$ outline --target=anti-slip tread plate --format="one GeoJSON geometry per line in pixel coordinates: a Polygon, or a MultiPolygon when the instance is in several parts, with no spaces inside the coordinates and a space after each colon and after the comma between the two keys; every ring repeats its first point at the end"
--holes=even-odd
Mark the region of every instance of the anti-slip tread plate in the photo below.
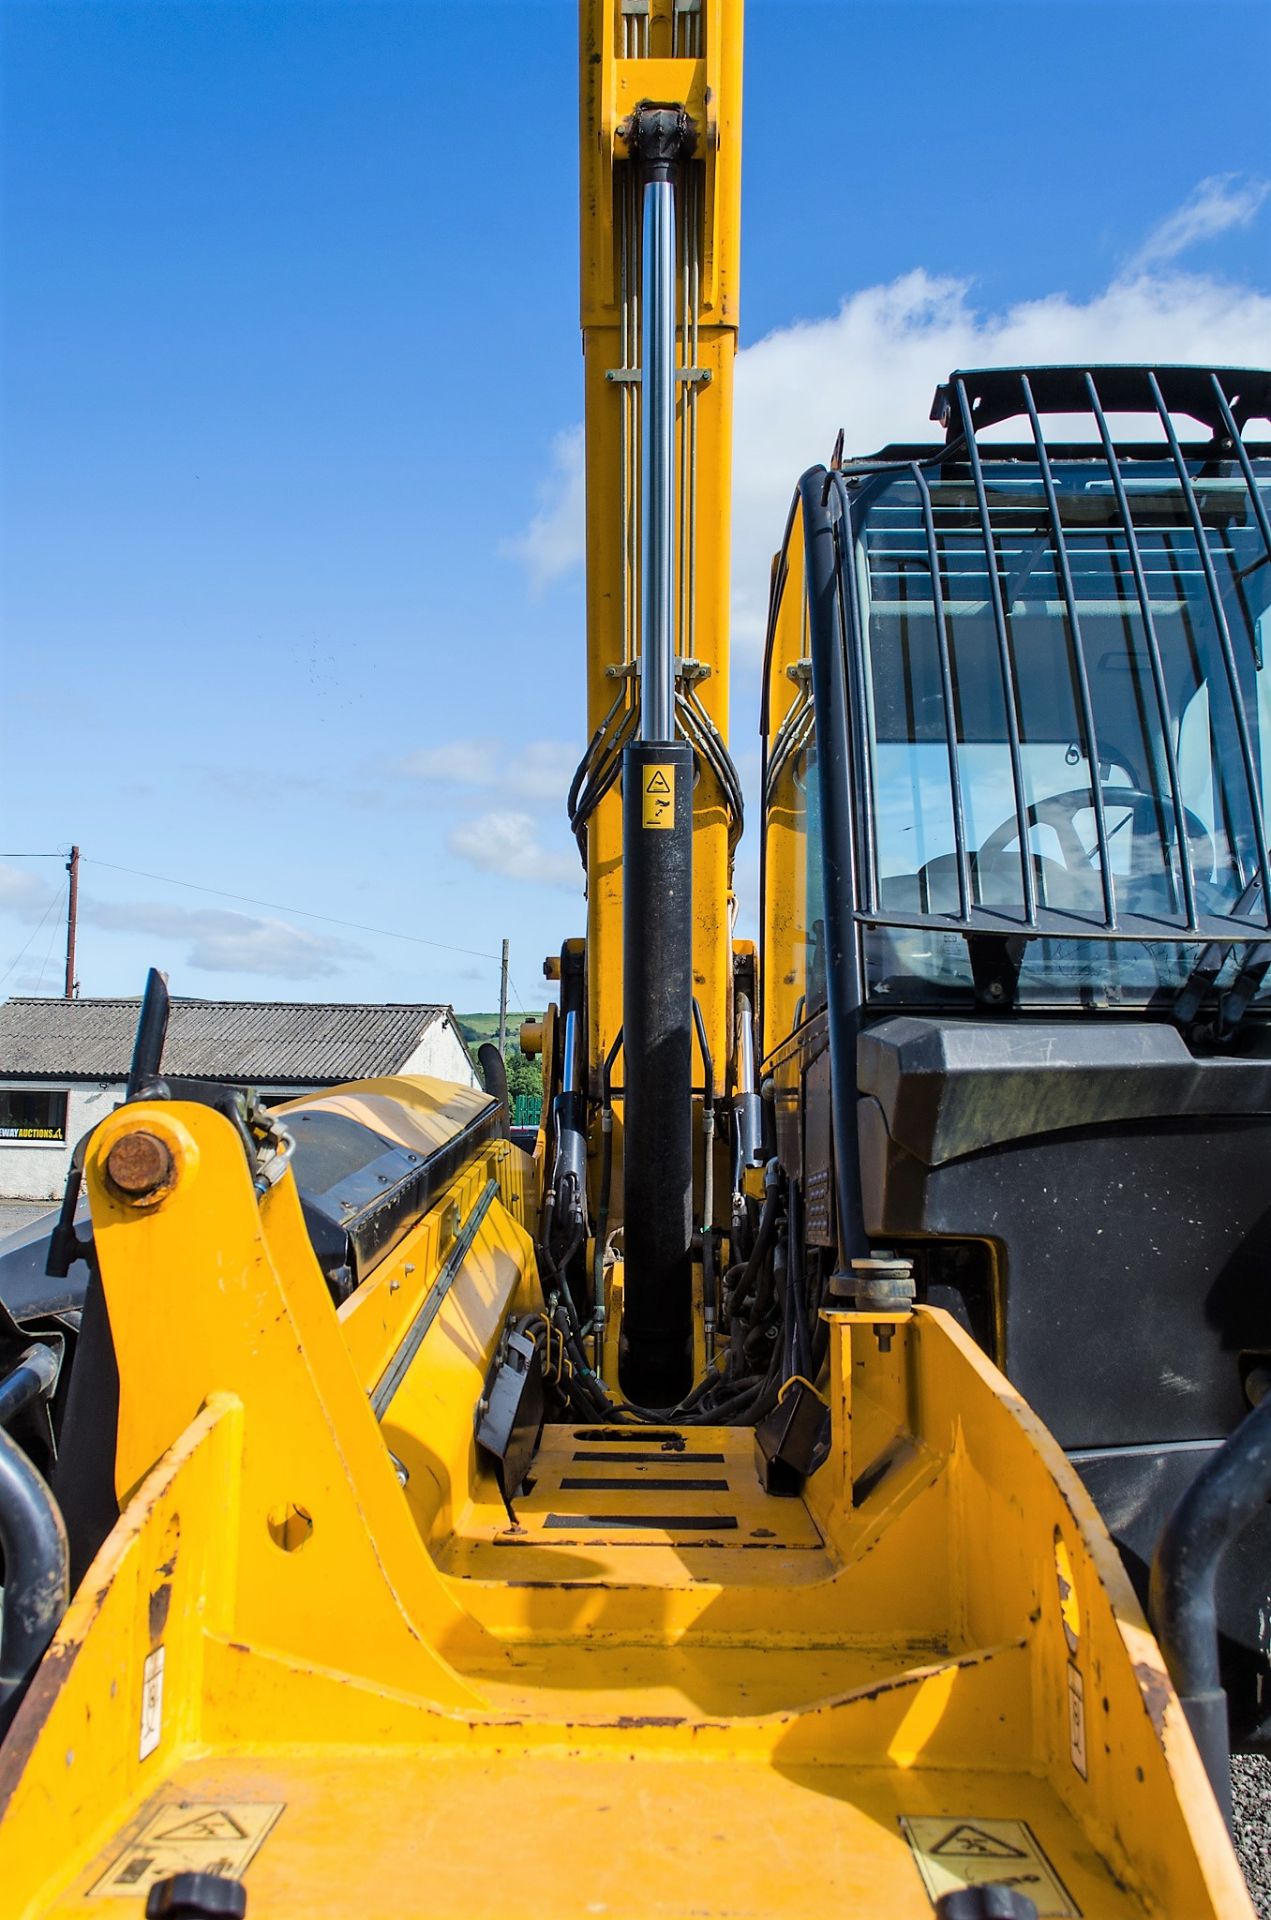
{"type": "Polygon", "coordinates": [[[762,1490],[756,1472],[753,1434],[749,1430],[705,1429],[683,1434],[672,1429],[570,1428],[547,1428],[522,1492],[514,1500],[515,1525],[501,1507],[473,1505],[460,1531],[466,1543],[481,1541],[502,1547],[551,1541],[553,1545],[673,1545],[692,1548],[747,1547],[792,1551],[822,1551],[824,1539],[801,1499],[771,1497],[762,1490]]]}

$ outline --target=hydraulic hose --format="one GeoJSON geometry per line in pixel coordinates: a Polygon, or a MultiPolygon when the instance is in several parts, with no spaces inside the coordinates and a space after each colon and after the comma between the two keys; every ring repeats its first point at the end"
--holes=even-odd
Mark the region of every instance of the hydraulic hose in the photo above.
{"type": "Polygon", "coordinates": [[[3,1619],[0,1628],[0,1737],[5,1732],[38,1665],[66,1609],[68,1598],[68,1543],[61,1513],[47,1485],[20,1447],[0,1427],[0,1542],[5,1568],[3,1619]]]}
{"type": "Polygon", "coordinates": [[[600,1187],[594,1238],[593,1269],[593,1340],[597,1375],[601,1372],[606,1311],[604,1281],[604,1258],[606,1250],[613,1173],[613,1129],[612,1072],[623,1043],[623,1030],[620,1026],[602,1066],[602,1106],[601,1110],[602,1154],[600,1187]]]}
{"type": "Polygon", "coordinates": [[[40,1342],[36,1342],[24,1352],[8,1374],[0,1382],[0,1426],[6,1425],[27,1406],[37,1399],[50,1396],[58,1378],[59,1360],[51,1348],[40,1342]]]}
{"type": "MultiPolygon", "coordinates": [[[[730,1269],[727,1310],[731,1323],[730,1351],[723,1369],[713,1369],[675,1404],[614,1403],[583,1351],[583,1336],[564,1278],[564,1269],[577,1251],[577,1229],[557,1260],[545,1246],[537,1248],[545,1301],[570,1363],[564,1391],[577,1418],[617,1423],[702,1425],[743,1424],[768,1412],[783,1381],[792,1371],[805,1371],[808,1342],[805,1321],[793,1294],[805,1281],[801,1262],[790,1271],[788,1231],[781,1222],[783,1176],[775,1158],[766,1168],[765,1195],[750,1256],[730,1269]],[[769,1317],[774,1302],[781,1307],[780,1320],[769,1317]]],[[[603,1162],[597,1230],[600,1235],[608,1198],[603,1162]]],[[[605,1064],[605,1098],[611,1100],[610,1077],[619,1046],[616,1041],[605,1064]]],[[[713,1066],[708,1066],[706,1091],[714,1102],[713,1066]]]]}
{"type": "MultiPolygon", "coordinates": [[[[572,1331],[580,1335],[581,1326],[567,1276],[567,1269],[582,1241],[584,1228],[581,1220],[575,1220],[559,1260],[553,1257],[549,1248],[543,1245],[536,1246],[540,1270],[541,1286],[544,1267],[563,1305],[572,1331]]],[[[551,1305],[548,1289],[543,1287],[544,1297],[550,1313],[551,1305]]]]}
{"type": "Polygon", "coordinates": [[[772,1244],[776,1228],[779,1199],[779,1164],[774,1160],[769,1162],[765,1175],[765,1194],[753,1248],[731,1292],[727,1307],[729,1318],[734,1317],[750,1289],[755,1284],[772,1244]]]}
{"type": "Polygon", "coordinates": [[[1216,1583],[1223,1552],[1271,1498],[1271,1394],[1266,1394],[1206,1463],[1165,1524],[1152,1563],[1149,1594],[1149,1616],[1216,1795],[1230,1827],[1232,1818],[1227,1702],[1220,1676],[1216,1583]]]}
{"type": "Polygon", "coordinates": [[[714,1364],[717,1308],[717,1293],[714,1260],[713,1226],[714,1194],[715,1083],[713,1062],[699,1000],[694,995],[692,1003],[693,1017],[704,1066],[703,1129],[704,1155],[702,1220],[701,1234],[704,1337],[706,1363],[709,1369],[714,1364]]]}
{"type": "Polygon", "coordinates": [[[805,1304],[806,1277],[804,1269],[803,1224],[802,1200],[796,1183],[792,1180],[788,1185],[787,1208],[787,1309],[789,1318],[788,1375],[807,1375],[809,1366],[809,1348],[805,1304]]]}

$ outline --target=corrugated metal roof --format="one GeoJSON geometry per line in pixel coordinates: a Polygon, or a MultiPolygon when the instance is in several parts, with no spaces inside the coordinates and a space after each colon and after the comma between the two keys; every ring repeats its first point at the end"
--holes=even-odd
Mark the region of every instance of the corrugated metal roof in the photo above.
{"type": "MultiPolygon", "coordinates": [[[[225,1002],[173,999],[162,1066],[171,1074],[236,1082],[330,1084],[400,1071],[430,1026],[452,1015],[449,1007],[430,1004],[342,1004],[225,1002]]],[[[128,1073],[140,1000],[14,998],[0,1006],[0,1075],[56,1079],[124,1079],[128,1073]]]]}

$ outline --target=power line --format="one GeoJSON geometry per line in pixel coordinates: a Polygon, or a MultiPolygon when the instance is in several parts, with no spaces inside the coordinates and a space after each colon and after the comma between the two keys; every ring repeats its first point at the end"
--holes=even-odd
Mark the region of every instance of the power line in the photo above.
{"type": "Polygon", "coordinates": [[[21,949],[0,977],[0,985],[13,973],[34,941],[42,930],[54,908],[59,904],[56,894],[48,903],[43,914],[21,949]]]}
{"type": "Polygon", "coordinates": [[[513,977],[509,971],[509,982],[516,1000],[517,1008],[524,1019],[533,1010],[528,1008],[513,977]]]}
{"type": "Polygon", "coordinates": [[[141,878],[251,905],[271,911],[315,920],[349,930],[396,939],[442,951],[487,959],[499,965],[500,956],[493,953],[435,941],[395,930],[350,921],[300,908],[210,887],[178,878],[130,868],[95,857],[81,856],[83,863],[141,878]]]}
{"type": "MultiPolygon", "coordinates": [[[[58,931],[58,920],[54,919],[49,929],[49,935],[40,969],[36,991],[37,996],[42,993],[46,973],[52,953],[54,940],[58,931]]],[[[66,892],[64,889],[57,904],[61,905],[66,899],[66,892]]]]}
{"type": "MultiPolygon", "coordinates": [[[[92,856],[81,856],[82,862],[139,878],[249,905],[271,911],[314,920],[344,929],[398,940],[468,957],[482,958],[500,964],[500,956],[488,951],[439,942],[400,931],[346,920],[341,918],[208,886],[171,876],[133,868],[92,856]]],[[[64,851],[50,853],[0,853],[0,859],[65,859],[64,851]]],[[[526,1005],[509,973],[509,982],[517,996],[519,1012],[526,1013],[526,1005]]],[[[12,966],[22,958],[20,953],[12,966]]]]}

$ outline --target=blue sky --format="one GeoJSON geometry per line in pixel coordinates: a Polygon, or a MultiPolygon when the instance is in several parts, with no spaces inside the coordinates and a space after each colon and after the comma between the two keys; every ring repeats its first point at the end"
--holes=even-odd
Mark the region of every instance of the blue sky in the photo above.
{"type": "MultiPolygon", "coordinates": [[[[446,999],[471,1009],[495,1004],[499,939],[511,936],[514,998],[541,1003],[540,960],[583,924],[579,871],[563,818],[563,792],[583,738],[577,502],[576,24],[571,0],[297,3],[269,0],[9,0],[3,15],[3,617],[0,992],[58,990],[61,867],[9,856],[83,846],[82,991],[137,992],[149,962],[166,966],[178,993],[257,998],[446,999]]],[[[748,773],[757,764],[755,650],[761,596],[791,483],[845,425],[856,450],[920,428],[932,387],[956,360],[1041,357],[1271,359],[1271,150],[1265,99],[1271,12],[1262,0],[750,1],[747,17],[741,366],[738,379],[735,754],[748,773]]],[[[754,831],[742,851],[741,898],[753,910],[754,831]]]]}

